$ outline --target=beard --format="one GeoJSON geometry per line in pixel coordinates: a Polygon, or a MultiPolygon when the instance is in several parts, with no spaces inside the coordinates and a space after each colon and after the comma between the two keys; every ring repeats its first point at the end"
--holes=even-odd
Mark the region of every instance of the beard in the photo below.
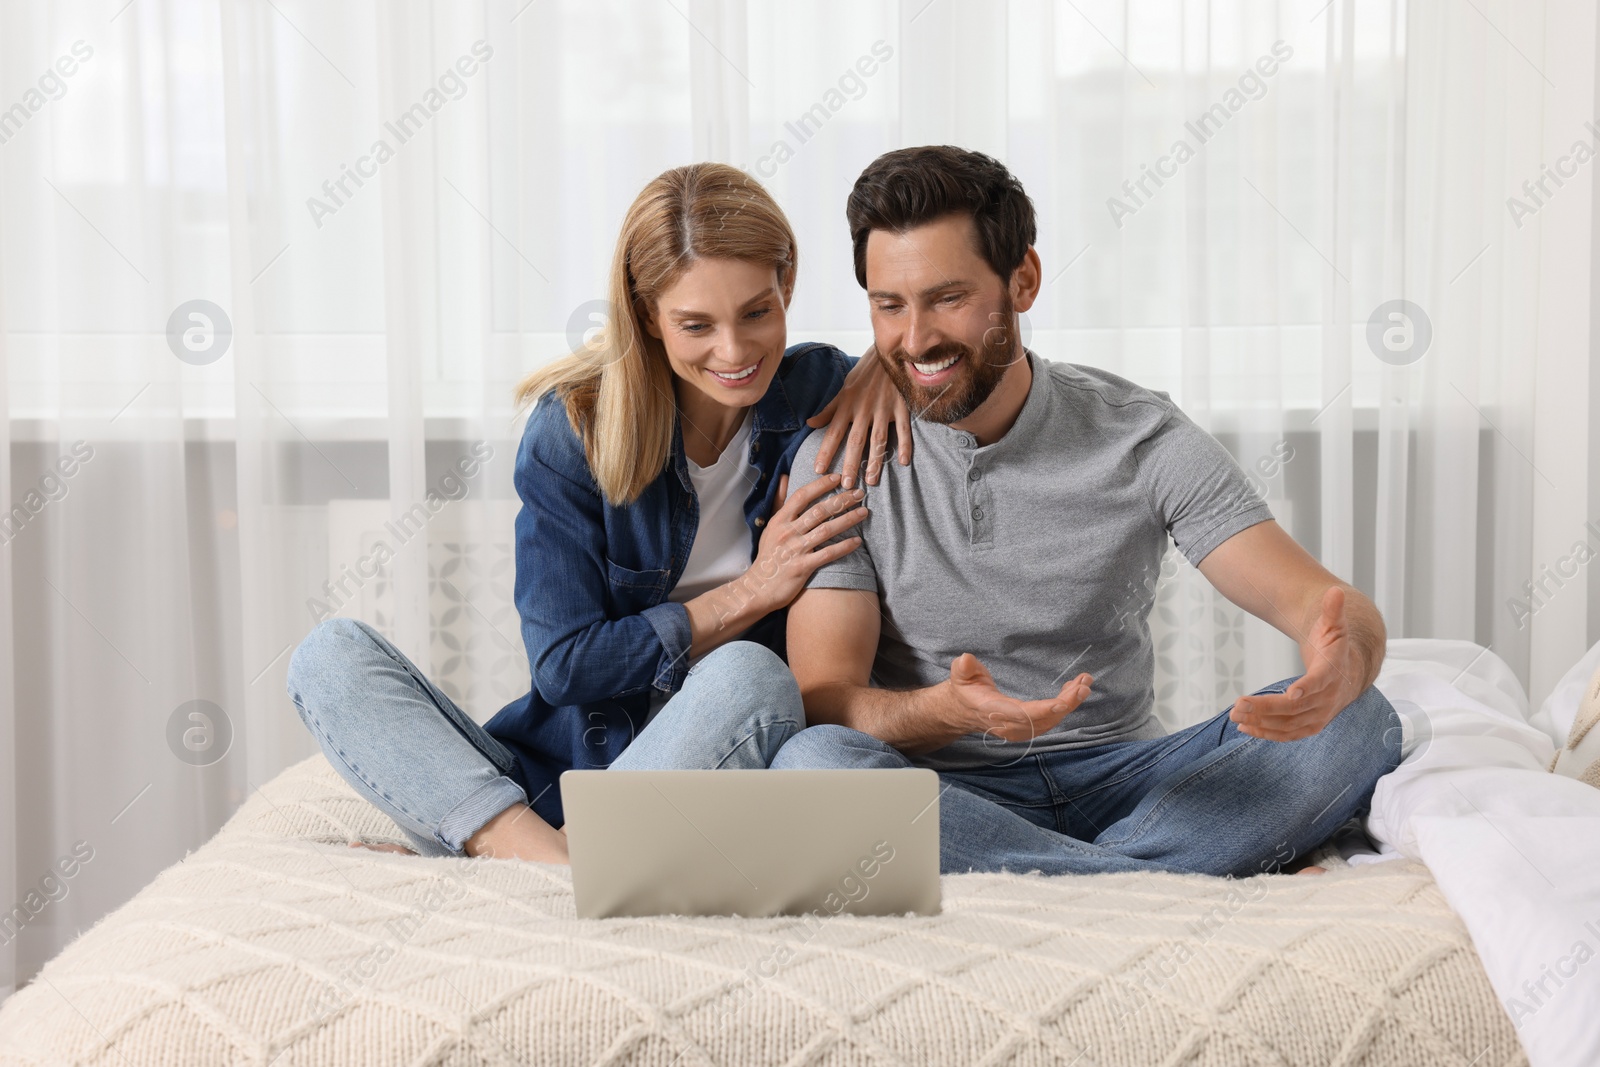
{"type": "Polygon", "coordinates": [[[938,386],[928,387],[915,380],[908,365],[910,358],[902,348],[891,351],[885,364],[886,370],[914,417],[941,424],[952,424],[968,417],[989,398],[1004,376],[1006,368],[1020,357],[1021,347],[1014,328],[1014,304],[1008,292],[1002,295],[1001,324],[985,331],[982,345],[978,348],[950,340],[920,354],[916,362],[935,363],[959,356],[952,379],[938,386]]]}

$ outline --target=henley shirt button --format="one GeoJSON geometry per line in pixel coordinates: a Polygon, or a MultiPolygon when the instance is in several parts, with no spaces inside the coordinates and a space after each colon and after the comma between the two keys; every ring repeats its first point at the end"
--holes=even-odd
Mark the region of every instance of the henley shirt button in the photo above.
{"type": "Polygon", "coordinates": [[[970,469],[968,473],[968,481],[977,481],[981,477],[980,472],[976,469],[970,469]]]}
{"type": "Polygon", "coordinates": [[[759,528],[764,526],[766,521],[765,516],[759,516],[754,519],[754,525],[759,528]]]}
{"type": "Polygon", "coordinates": [[[983,517],[983,510],[981,506],[972,508],[972,517],[976,520],[981,520],[983,517]]]}

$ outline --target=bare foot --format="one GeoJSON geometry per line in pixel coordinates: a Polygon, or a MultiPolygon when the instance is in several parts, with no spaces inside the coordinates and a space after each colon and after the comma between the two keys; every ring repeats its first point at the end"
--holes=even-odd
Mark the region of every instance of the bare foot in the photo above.
{"type": "Polygon", "coordinates": [[[471,856],[486,856],[496,858],[513,858],[546,863],[569,864],[566,836],[563,831],[552,827],[526,805],[517,803],[496,815],[465,842],[465,852],[471,856]]]}
{"type": "Polygon", "coordinates": [[[385,843],[372,843],[356,841],[348,842],[350,848],[361,848],[379,852],[384,852],[417,855],[415,851],[400,845],[385,843]]]}
{"type": "Polygon", "coordinates": [[[1320,866],[1311,865],[1303,868],[1295,873],[1299,875],[1318,875],[1326,873],[1326,869],[1320,866]]]}

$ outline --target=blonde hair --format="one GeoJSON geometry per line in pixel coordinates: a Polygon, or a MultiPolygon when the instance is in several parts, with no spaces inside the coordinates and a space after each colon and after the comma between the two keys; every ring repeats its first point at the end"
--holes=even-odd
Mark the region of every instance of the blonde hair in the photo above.
{"type": "Polygon", "coordinates": [[[515,396],[519,407],[554,391],[581,438],[591,473],[609,503],[630,504],[660,474],[669,460],[677,414],[672,372],[662,342],[649,334],[644,322],[662,292],[675,283],[692,263],[700,259],[736,259],[774,267],[785,299],[792,289],[797,265],[796,239],[780,207],[757,181],[734,167],[717,163],[700,163],[668,170],[650,182],[632,204],[621,226],[607,285],[611,314],[597,337],[582,348],[531,373],[518,384],[515,396]]]}

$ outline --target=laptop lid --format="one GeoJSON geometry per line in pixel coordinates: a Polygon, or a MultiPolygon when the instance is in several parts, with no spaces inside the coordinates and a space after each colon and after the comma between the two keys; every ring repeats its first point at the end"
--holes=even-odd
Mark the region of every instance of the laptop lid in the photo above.
{"type": "Polygon", "coordinates": [[[581,918],[672,914],[762,916],[785,914],[936,914],[940,911],[938,777],[931,769],[793,770],[566,771],[560,778],[577,914],[581,918]]]}

